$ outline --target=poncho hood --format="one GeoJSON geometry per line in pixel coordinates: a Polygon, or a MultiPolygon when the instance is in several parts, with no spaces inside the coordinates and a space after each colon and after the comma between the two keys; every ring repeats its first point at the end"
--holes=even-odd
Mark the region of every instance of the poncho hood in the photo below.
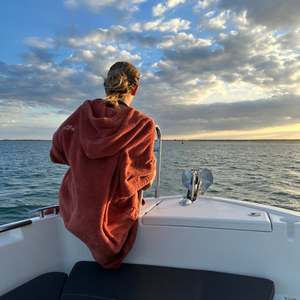
{"type": "Polygon", "coordinates": [[[143,127],[140,123],[144,123],[144,115],[137,111],[131,107],[126,108],[121,111],[118,111],[110,107],[107,107],[105,101],[99,99],[92,101],[88,100],[83,103],[80,113],[79,124],[80,130],[79,136],[81,145],[87,157],[92,159],[105,157],[114,155],[126,146],[135,136],[139,134],[143,127]]]}

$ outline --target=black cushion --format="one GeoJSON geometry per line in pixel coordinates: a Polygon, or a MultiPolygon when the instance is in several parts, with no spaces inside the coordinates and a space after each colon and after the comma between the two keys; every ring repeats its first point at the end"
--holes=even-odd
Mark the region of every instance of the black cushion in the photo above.
{"type": "Polygon", "coordinates": [[[63,287],[68,276],[64,273],[60,272],[50,272],[37,277],[28,282],[9,292],[1,296],[0,297],[1,300],[59,300],[63,287]]]}
{"type": "Polygon", "coordinates": [[[61,300],[90,300],[94,299],[135,300],[201,300],[269,300],[273,299],[275,291],[274,284],[271,280],[253,277],[206,271],[153,266],[128,264],[122,264],[119,269],[113,270],[104,269],[97,262],[78,262],[72,270],[64,288],[62,293],[61,300]]]}

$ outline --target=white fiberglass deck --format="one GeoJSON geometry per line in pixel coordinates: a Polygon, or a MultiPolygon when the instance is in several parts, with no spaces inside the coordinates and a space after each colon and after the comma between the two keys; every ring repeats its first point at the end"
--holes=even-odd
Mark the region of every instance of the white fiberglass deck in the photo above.
{"type": "Polygon", "coordinates": [[[236,204],[224,203],[205,198],[194,202],[192,205],[183,207],[178,205],[178,201],[162,201],[152,212],[142,217],[142,223],[145,225],[172,226],[197,227],[210,228],[257,231],[272,231],[271,223],[267,212],[259,209],[254,209],[247,207],[243,207],[236,204]]]}
{"type": "MultiPolygon", "coordinates": [[[[205,197],[200,198],[193,204],[185,208],[177,205],[182,196],[170,196],[165,197],[147,199],[140,218],[137,238],[131,251],[124,261],[128,263],[163,266],[214,271],[260,277],[270,279],[275,283],[276,293],[275,300],[292,299],[300,300],[300,213],[248,202],[217,198],[205,197]],[[250,217],[247,213],[260,213],[262,216],[250,217]],[[155,205],[158,201],[162,201],[159,205],[155,205]]],[[[62,271],[68,273],[77,261],[85,260],[89,261],[93,260],[90,252],[84,244],[65,229],[60,214],[33,219],[31,225],[0,233],[0,295],[43,273],[53,271],[62,271]]]]}

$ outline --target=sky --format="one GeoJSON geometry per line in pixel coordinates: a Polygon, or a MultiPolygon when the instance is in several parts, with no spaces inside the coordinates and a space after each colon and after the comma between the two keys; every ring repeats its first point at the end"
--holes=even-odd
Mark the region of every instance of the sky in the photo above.
{"type": "Polygon", "coordinates": [[[160,128],[165,139],[300,139],[300,0],[169,0],[165,1],[129,0],[12,0],[0,2],[0,139],[51,139],[54,132],[71,113],[86,100],[104,97],[103,80],[99,72],[105,76],[113,63],[117,61],[127,61],[135,65],[141,72],[140,86],[132,106],[151,117],[160,128]]]}

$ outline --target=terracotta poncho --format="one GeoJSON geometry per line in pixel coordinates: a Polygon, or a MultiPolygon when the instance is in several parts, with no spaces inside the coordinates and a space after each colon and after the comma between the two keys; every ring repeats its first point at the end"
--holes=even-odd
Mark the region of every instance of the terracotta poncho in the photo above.
{"type": "Polygon", "coordinates": [[[51,160],[55,163],[66,164],[70,166],[62,182],[59,192],[60,211],[67,229],[85,243],[89,248],[94,258],[105,268],[117,268],[133,246],[138,226],[138,215],[139,201],[138,192],[153,182],[155,175],[155,157],[153,153],[153,148],[155,137],[155,126],[152,119],[131,107],[118,111],[112,108],[107,107],[105,101],[97,99],[85,101],[60,127],[54,134],[50,154],[51,160]]]}

